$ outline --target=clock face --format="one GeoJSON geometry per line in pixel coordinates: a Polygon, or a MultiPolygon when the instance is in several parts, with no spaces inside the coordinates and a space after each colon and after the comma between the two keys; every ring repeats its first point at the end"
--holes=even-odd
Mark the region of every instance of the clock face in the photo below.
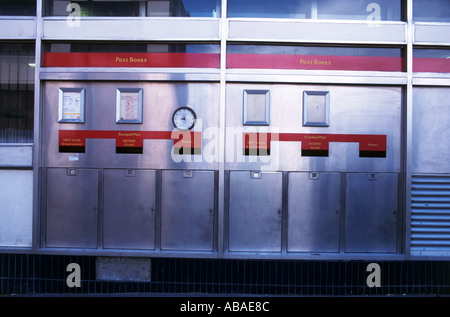
{"type": "Polygon", "coordinates": [[[193,128],[195,124],[196,120],[196,115],[194,111],[190,108],[188,107],[179,107],[174,113],[172,119],[174,125],[177,129],[182,130],[189,130],[193,128]]]}

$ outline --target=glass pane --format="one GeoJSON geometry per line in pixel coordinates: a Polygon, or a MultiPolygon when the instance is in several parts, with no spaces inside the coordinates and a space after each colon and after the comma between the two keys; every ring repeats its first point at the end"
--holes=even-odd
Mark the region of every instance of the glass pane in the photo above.
{"type": "Polygon", "coordinates": [[[73,1],[61,0],[45,0],[45,14],[49,16],[66,16],[74,11],[79,10],[78,15],[83,16],[143,16],[166,17],[220,17],[220,0],[160,0],[138,1],[132,1],[86,0],[73,1]],[[68,11],[68,6],[72,3],[76,5],[68,11]]]}
{"type": "Polygon", "coordinates": [[[0,42],[0,143],[33,143],[34,98],[34,74],[35,52],[33,43],[10,43],[0,42]]]}
{"type": "Polygon", "coordinates": [[[401,20],[401,1],[399,0],[341,0],[317,0],[317,19],[336,19],[359,20],[384,20],[397,21],[401,20]]]}
{"type": "Polygon", "coordinates": [[[413,18],[415,21],[434,22],[450,22],[450,0],[413,0],[413,18]]]}
{"type": "Polygon", "coordinates": [[[0,3],[0,16],[36,16],[36,0],[2,0],[0,3]]]}
{"type": "Polygon", "coordinates": [[[228,17],[235,17],[281,18],[310,19],[334,19],[357,20],[392,20],[397,21],[402,19],[402,15],[401,0],[298,0],[280,0],[276,1],[266,0],[249,0],[245,1],[237,0],[228,0],[228,17]]]}
{"type": "Polygon", "coordinates": [[[300,19],[311,18],[311,0],[280,0],[276,1],[270,0],[248,0],[244,1],[240,0],[228,0],[227,3],[228,17],[245,17],[268,18],[298,18],[300,19]]]}
{"type": "Polygon", "coordinates": [[[425,72],[446,73],[450,73],[450,49],[439,49],[419,48],[415,48],[413,52],[413,72],[425,72]]]}
{"type": "Polygon", "coordinates": [[[203,68],[220,68],[220,45],[213,43],[189,43],[175,42],[145,43],[139,42],[124,43],[120,42],[116,43],[96,43],[76,42],[72,43],[45,43],[44,50],[43,67],[163,67],[184,68],[188,67],[203,68]]]}
{"type": "Polygon", "coordinates": [[[319,70],[359,70],[372,71],[404,71],[403,52],[401,48],[366,47],[340,46],[336,47],[320,46],[295,46],[251,45],[236,45],[227,45],[227,68],[245,68],[268,69],[296,69],[319,70]]]}

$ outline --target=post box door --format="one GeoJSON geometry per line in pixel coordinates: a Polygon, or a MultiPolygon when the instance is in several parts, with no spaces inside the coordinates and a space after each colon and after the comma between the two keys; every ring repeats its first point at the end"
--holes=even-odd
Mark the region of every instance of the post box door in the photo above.
{"type": "Polygon", "coordinates": [[[162,175],[161,227],[161,250],[168,250],[191,251],[213,251],[214,245],[214,231],[215,205],[214,201],[215,177],[213,171],[207,171],[163,170],[162,175]]]}
{"type": "Polygon", "coordinates": [[[282,174],[279,172],[261,172],[239,171],[231,171],[230,176],[229,219],[229,251],[254,251],[281,252],[282,207],[282,174]]]}
{"type": "Polygon", "coordinates": [[[150,170],[118,169],[106,169],[104,172],[104,235],[103,242],[105,248],[148,249],[154,249],[155,245],[155,201],[156,171],[150,170]]]}
{"type": "Polygon", "coordinates": [[[59,168],[49,168],[47,172],[46,227],[46,247],[66,247],[97,248],[97,243],[98,192],[98,171],[93,169],[59,168]]]}

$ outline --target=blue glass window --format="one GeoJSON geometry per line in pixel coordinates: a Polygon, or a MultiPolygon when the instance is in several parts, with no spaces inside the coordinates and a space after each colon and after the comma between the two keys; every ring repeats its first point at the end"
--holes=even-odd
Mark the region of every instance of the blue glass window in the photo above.
{"type": "Polygon", "coordinates": [[[228,17],[235,17],[281,18],[310,19],[328,19],[351,20],[386,20],[397,21],[402,20],[403,15],[402,12],[401,0],[303,0],[279,0],[275,1],[269,0],[249,0],[245,1],[239,0],[228,0],[228,17]]]}
{"type": "Polygon", "coordinates": [[[415,21],[432,22],[450,22],[450,0],[413,0],[413,18],[415,21]]]}
{"type": "Polygon", "coordinates": [[[48,16],[66,16],[72,12],[67,12],[67,6],[71,3],[79,4],[80,16],[142,16],[165,17],[220,17],[220,0],[160,0],[138,1],[116,1],[82,0],[75,1],[57,0],[45,0],[45,14],[48,16]]]}

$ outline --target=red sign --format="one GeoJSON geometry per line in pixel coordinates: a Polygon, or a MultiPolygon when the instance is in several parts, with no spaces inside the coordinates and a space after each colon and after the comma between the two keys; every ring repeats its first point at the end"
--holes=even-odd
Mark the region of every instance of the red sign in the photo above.
{"type": "Polygon", "coordinates": [[[100,130],[59,130],[59,152],[72,153],[85,153],[85,147],[86,139],[116,139],[116,153],[124,153],[143,154],[143,139],[162,139],[174,141],[174,154],[200,154],[202,141],[201,132],[161,131],[122,131],[100,130]]]}
{"type": "Polygon", "coordinates": [[[450,58],[414,58],[413,61],[413,71],[416,72],[427,72],[446,73],[450,73],[450,58]]]}
{"type": "Polygon", "coordinates": [[[400,72],[404,70],[403,57],[358,56],[339,56],[317,55],[301,55],[267,54],[232,54],[227,54],[227,68],[269,69],[288,69],[311,70],[342,70],[365,71],[391,71],[400,72]]]}
{"type": "Polygon", "coordinates": [[[53,53],[49,52],[44,54],[43,66],[46,67],[149,67],[164,67],[171,68],[175,67],[212,68],[220,68],[220,55],[209,53],[53,53]]]}
{"type": "Polygon", "coordinates": [[[342,142],[359,143],[360,157],[386,157],[386,147],[387,139],[386,135],[368,135],[346,134],[314,134],[292,133],[244,133],[244,155],[270,155],[270,141],[288,141],[301,142],[302,156],[323,156],[328,157],[329,147],[329,142],[342,142]]]}

